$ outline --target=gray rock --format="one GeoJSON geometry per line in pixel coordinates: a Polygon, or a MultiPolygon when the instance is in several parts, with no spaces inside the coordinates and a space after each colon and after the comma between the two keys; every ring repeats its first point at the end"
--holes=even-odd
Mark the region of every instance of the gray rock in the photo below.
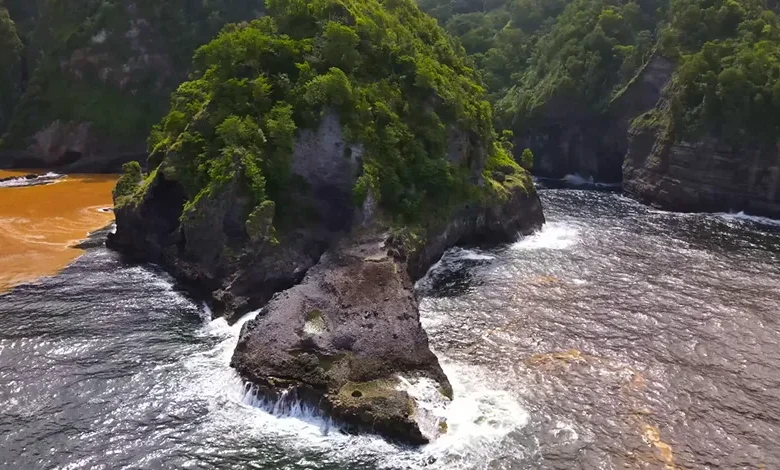
{"type": "Polygon", "coordinates": [[[519,233],[527,233],[542,226],[543,218],[538,198],[517,190],[509,202],[500,205],[466,208],[444,226],[432,231],[425,245],[412,253],[389,234],[387,227],[376,221],[354,228],[351,233],[331,247],[298,285],[276,295],[263,310],[263,315],[245,325],[230,364],[255,386],[255,391],[271,401],[294,397],[315,405],[336,418],[349,430],[374,432],[409,444],[424,444],[435,438],[445,427],[440,419],[423,412],[414,398],[401,387],[404,381],[426,379],[435,383],[442,397],[452,397],[452,389],[435,356],[429,349],[427,336],[421,325],[413,284],[449,248],[459,243],[483,241],[501,242],[515,239],[519,233]]]}
{"type": "MultiPolygon", "coordinates": [[[[233,321],[249,310],[263,307],[263,315],[245,326],[231,363],[262,397],[274,400],[302,399],[340,420],[349,430],[374,432],[411,444],[425,443],[443,429],[434,417],[422,410],[404,384],[421,380],[436,387],[443,398],[453,393],[421,326],[413,285],[447,249],[459,243],[504,242],[540,227],[544,220],[538,196],[532,188],[524,189],[526,175],[516,175],[511,167],[506,169],[506,198],[483,198],[459,209],[451,218],[429,226],[416,246],[407,246],[370,195],[359,209],[353,206],[352,191],[359,171],[359,148],[346,149],[336,115],[326,116],[317,130],[301,132],[293,153],[293,174],[305,184],[290,193],[300,214],[294,223],[280,228],[275,241],[263,229],[271,206],[263,208],[252,225],[258,233],[249,234],[242,222],[248,209],[237,180],[226,183],[218,196],[202,198],[196,210],[181,220],[185,194],[180,184],[167,176],[164,167],[158,170],[142,200],[116,207],[117,231],[108,238],[108,245],[138,259],[157,262],[206,298],[215,312],[233,321]]],[[[472,178],[480,179],[484,161],[474,161],[472,178]]]]}
{"type": "Polygon", "coordinates": [[[668,210],[698,212],[728,212],[745,211],[753,214],[779,218],[780,214],[780,141],[774,145],[747,144],[738,148],[727,145],[715,136],[709,136],[696,142],[674,142],[656,127],[634,130],[624,165],[624,190],[639,200],[668,210]]]}

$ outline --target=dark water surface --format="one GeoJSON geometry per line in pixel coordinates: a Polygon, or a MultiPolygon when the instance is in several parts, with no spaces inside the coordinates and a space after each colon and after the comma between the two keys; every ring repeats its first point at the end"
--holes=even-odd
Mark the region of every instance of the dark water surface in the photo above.
{"type": "Polygon", "coordinates": [[[424,325],[455,389],[456,399],[445,411],[450,426],[447,436],[422,449],[399,448],[372,436],[346,436],[307,409],[289,409],[280,417],[252,406],[228,364],[240,327],[209,319],[208,312],[175,289],[168,278],[153,268],[128,265],[107,249],[92,250],[64,272],[37,285],[20,287],[0,298],[0,465],[4,468],[107,468],[407,469],[644,468],[780,468],[780,227],[731,216],[670,214],[654,211],[613,193],[550,189],[541,191],[549,223],[540,234],[494,250],[454,249],[418,284],[424,325]]]}

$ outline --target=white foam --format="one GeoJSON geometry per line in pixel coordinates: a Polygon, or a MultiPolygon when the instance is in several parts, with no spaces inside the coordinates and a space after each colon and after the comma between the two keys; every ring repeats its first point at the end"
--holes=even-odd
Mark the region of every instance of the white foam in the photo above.
{"type": "Polygon", "coordinates": [[[22,177],[15,178],[0,182],[0,188],[22,187],[27,186],[38,183],[42,181],[56,180],[62,177],[62,175],[52,172],[50,172],[43,175],[40,175],[35,178],[31,179],[26,178],[22,177]]]}
{"type": "Polygon", "coordinates": [[[593,177],[590,177],[587,179],[582,176],[578,174],[566,174],[563,179],[566,183],[577,186],[591,185],[595,184],[593,177]]]}
{"type": "Polygon", "coordinates": [[[456,271],[462,269],[465,263],[484,262],[495,260],[494,256],[485,253],[478,250],[466,249],[458,247],[454,247],[443,254],[442,258],[429,268],[428,273],[415,284],[415,288],[420,288],[426,285],[430,278],[431,274],[444,270],[451,271],[456,271]]]}
{"type": "MultiPolygon", "coordinates": [[[[216,435],[259,435],[290,448],[291,453],[327,452],[334,458],[347,462],[359,460],[374,461],[380,468],[431,469],[484,469],[500,455],[520,456],[524,450],[516,446],[505,446],[505,440],[509,434],[523,428],[529,421],[529,414],[510,393],[491,388],[491,372],[484,368],[443,361],[442,366],[453,387],[454,401],[442,397],[434,381],[399,377],[401,387],[417,399],[421,409],[446,421],[448,430],[431,444],[418,448],[400,447],[374,435],[348,435],[339,431],[338,425],[322,415],[318,409],[305,405],[287,392],[275,400],[263,399],[236,374],[229,364],[243,325],[258,316],[262,311],[255,311],[243,317],[235,325],[230,325],[222,318],[205,322],[200,334],[218,342],[209,350],[191,355],[179,363],[161,367],[183,367],[187,373],[181,375],[178,399],[184,402],[194,399],[207,404],[210,413],[204,425],[216,435]]],[[[204,306],[203,318],[211,315],[204,306]]]]}
{"type": "Polygon", "coordinates": [[[776,226],[780,226],[780,220],[770,218],[766,217],[749,215],[743,211],[736,213],[722,213],[714,214],[719,217],[728,221],[739,222],[747,222],[759,224],[764,225],[776,226]]]}
{"type": "Polygon", "coordinates": [[[496,259],[494,256],[481,253],[477,252],[477,251],[459,248],[454,248],[451,253],[451,258],[455,260],[478,261],[488,261],[496,259]]]}
{"type": "Polygon", "coordinates": [[[523,449],[517,446],[508,447],[503,444],[508,435],[525,427],[530,419],[529,414],[511,394],[505,391],[492,389],[485,384],[490,383],[490,372],[480,367],[451,363],[442,363],[442,367],[450,380],[454,391],[454,399],[444,412],[449,430],[437,440],[423,449],[424,453],[437,461],[434,468],[459,469],[489,468],[490,462],[510,452],[515,458],[523,458],[523,449]]]}
{"type": "Polygon", "coordinates": [[[592,176],[586,178],[578,174],[568,174],[561,179],[569,185],[576,186],[589,186],[599,188],[619,188],[623,184],[619,183],[596,182],[592,176]]]}
{"type": "Polygon", "coordinates": [[[571,247],[579,242],[579,230],[571,226],[564,223],[548,223],[543,226],[542,230],[532,235],[525,237],[512,245],[512,249],[523,250],[539,250],[543,249],[556,250],[563,250],[571,247]]]}

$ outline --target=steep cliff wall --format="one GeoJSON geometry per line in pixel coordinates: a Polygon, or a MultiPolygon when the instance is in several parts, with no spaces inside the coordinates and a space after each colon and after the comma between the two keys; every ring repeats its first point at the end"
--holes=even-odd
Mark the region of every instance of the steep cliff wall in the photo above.
{"type": "Polygon", "coordinates": [[[614,97],[605,110],[578,105],[577,101],[562,97],[551,100],[547,105],[541,117],[536,119],[516,143],[515,149],[531,148],[535,156],[534,173],[542,176],[559,178],[569,174],[576,174],[602,182],[617,182],[621,180],[623,162],[628,146],[628,131],[633,118],[653,108],[659,100],[662,91],[671,78],[674,71],[674,63],[659,55],[653,55],[635,77],[614,97]]]}
{"type": "Polygon", "coordinates": [[[736,147],[725,144],[721,139],[711,136],[692,142],[671,140],[662,127],[637,127],[632,131],[630,144],[623,169],[624,173],[623,184],[627,193],[643,202],[673,211],[726,212],[744,211],[754,214],[780,218],[780,142],[774,145],[745,145],[736,147]]]}

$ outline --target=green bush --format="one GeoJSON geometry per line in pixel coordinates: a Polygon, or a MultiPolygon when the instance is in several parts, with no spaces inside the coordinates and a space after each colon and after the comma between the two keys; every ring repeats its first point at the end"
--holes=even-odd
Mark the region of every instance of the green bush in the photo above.
{"type": "Polygon", "coordinates": [[[534,155],[530,149],[526,148],[523,151],[521,155],[520,162],[521,167],[522,167],[529,171],[533,169],[534,161],[534,155]]]}
{"type": "Polygon", "coordinates": [[[113,197],[117,205],[122,205],[121,202],[131,197],[135,194],[143,180],[142,170],[140,165],[137,161],[134,161],[123,164],[123,174],[119,179],[113,191],[113,197]]]}

